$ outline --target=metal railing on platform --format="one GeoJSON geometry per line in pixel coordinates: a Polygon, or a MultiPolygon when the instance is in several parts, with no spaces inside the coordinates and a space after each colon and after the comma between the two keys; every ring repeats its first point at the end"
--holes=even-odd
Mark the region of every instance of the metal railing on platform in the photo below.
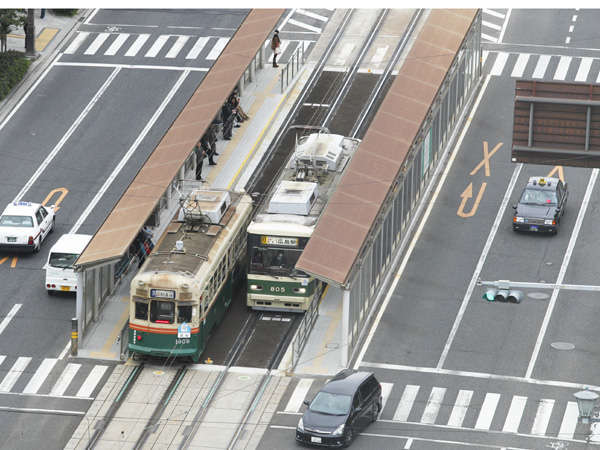
{"type": "Polygon", "coordinates": [[[281,72],[281,93],[283,93],[291,81],[293,81],[295,76],[299,71],[300,67],[305,64],[305,51],[304,44],[303,40],[297,48],[296,48],[289,61],[283,68],[281,72]]]}
{"type": "Polygon", "coordinates": [[[291,358],[290,365],[288,368],[289,371],[293,371],[299,361],[300,356],[305,346],[311,331],[317,319],[320,302],[323,292],[322,288],[315,296],[309,307],[305,313],[303,318],[299,325],[297,330],[290,345],[291,349],[291,358]]]}

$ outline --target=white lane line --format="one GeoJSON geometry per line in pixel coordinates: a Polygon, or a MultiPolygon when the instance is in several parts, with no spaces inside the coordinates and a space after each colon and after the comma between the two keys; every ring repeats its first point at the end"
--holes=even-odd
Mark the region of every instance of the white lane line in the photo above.
{"type": "Polygon", "coordinates": [[[522,417],[527,400],[527,397],[522,396],[514,395],[512,399],[510,407],[508,412],[506,418],[502,431],[512,433],[517,433],[522,417]]]}
{"type": "Polygon", "coordinates": [[[211,68],[176,66],[172,66],[164,65],[166,66],[144,65],[127,64],[105,63],[89,63],[67,62],[57,62],[53,65],[60,66],[87,67],[110,68],[117,68],[151,70],[156,70],[202,72],[208,72],[211,68]]]}
{"type": "Polygon", "coordinates": [[[99,99],[109,86],[121,69],[119,68],[115,68],[105,82],[96,93],[67,131],[41,164],[36,171],[17,195],[13,201],[20,201],[25,193],[30,189],[33,184],[39,177],[63,147],[66,142],[76,130],[99,99]]]}
{"type": "Polygon", "coordinates": [[[3,332],[10,322],[15,316],[18,312],[22,305],[23,304],[15,304],[11,309],[7,315],[5,317],[0,324],[0,335],[3,332]]]}
{"type": "Polygon", "coordinates": [[[216,60],[219,56],[229,41],[229,38],[219,38],[205,59],[208,60],[216,60]]]}
{"type": "Polygon", "coordinates": [[[485,9],[485,8],[481,11],[483,11],[483,13],[493,16],[497,18],[504,19],[505,17],[505,15],[496,11],[489,9],[485,9]]]}
{"type": "Polygon", "coordinates": [[[495,43],[499,42],[498,41],[498,39],[494,37],[484,33],[481,33],[481,35],[482,39],[495,43]]]}
{"type": "Polygon", "coordinates": [[[413,441],[413,439],[412,438],[408,438],[406,441],[405,446],[403,448],[404,450],[411,449],[413,441]]]}
{"type": "Polygon", "coordinates": [[[407,249],[401,264],[387,293],[379,309],[361,349],[354,365],[354,369],[359,369],[367,349],[374,335],[380,321],[389,303],[393,293],[400,279],[419,238],[447,177],[466,134],[472,122],[474,116],[486,90],[491,76],[487,75],[485,79],[482,87],[473,105],[466,122],[452,151],[450,152],[448,162],[445,167],[439,182],[434,192],[416,231],[407,249]]]}
{"type": "Polygon", "coordinates": [[[513,9],[508,9],[503,23],[502,28],[498,41],[500,43],[502,42],[509,22],[512,10],[513,9]]]}
{"type": "Polygon", "coordinates": [[[29,382],[23,391],[24,394],[34,394],[38,392],[41,386],[51,371],[54,367],[58,360],[59,359],[53,358],[46,358],[38,368],[34,375],[29,382]]]}
{"type": "Polygon", "coordinates": [[[184,46],[187,42],[189,40],[190,36],[179,36],[176,41],[171,48],[164,57],[169,58],[176,58],[179,53],[184,46]]]}
{"type": "Polygon", "coordinates": [[[86,208],[80,217],[75,223],[69,232],[76,233],[96,205],[133,154],[153,126],[185,80],[191,71],[187,70],[182,73],[173,87],[148,122],[142,131],[130,147],[127,152],[104,183],[100,189],[86,208]]]}
{"type": "Polygon", "coordinates": [[[329,18],[320,15],[313,12],[302,9],[296,9],[296,13],[304,15],[323,22],[327,22],[329,18]]]}
{"type": "Polygon", "coordinates": [[[572,22],[576,22],[578,17],[578,15],[573,15],[572,18],[572,22]]]}
{"type": "Polygon", "coordinates": [[[482,430],[489,430],[492,421],[500,398],[500,394],[496,393],[487,393],[485,397],[477,420],[474,428],[482,430]]]}
{"type": "Polygon", "coordinates": [[[131,35],[128,33],[120,33],[107,50],[104,54],[104,55],[109,56],[114,56],[129,37],[131,35]]]}
{"type": "Polygon", "coordinates": [[[109,366],[95,365],[92,370],[77,393],[75,397],[90,397],[95,388],[108,368],[109,366]]]}
{"type": "Polygon", "coordinates": [[[146,34],[144,33],[139,35],[131,46],[127,51],[124,56],[128,57],[132,57],[136,56],[139,51],[145,43],[149,38],[151,34],[146,34]]]}
{"type": "Polygon", "coordinates": [[[450,415],[447,425],[455,427],[462,427],[463,422],[465,417],[473,394],[473,390],[460,390],[458,394],[453,408],[450,415]]]}
{"type": "Polygon", "coordinates": [[[399,421],[403,422],[407,421],[418,393],[420,386],[416,385],[406,385],[403,393],[399,403],[393,417],[393,421],[399,421]]]}
{"type": "Polygon", "coordinates": [[[51,409],[27,408],[8,407],[6,406],[0,406],[0,411],[15,412],[20,412],[33,413],[55,415],[74,415],[83,416],[87,413],[84,411],[63,410],[51,409]]]}
{"type": "Polygon", "coordinates": [[[530,434],[534,435],[541,436],[545,435],[555,401],[552,399],[541,399],[539,403],[531,430],[530,434]]]}
{"type": "Polygon", "coordinates": [[[434,424],[435,422],[444,398],[446,392],[446,388],[433,387],[430,394],[428,401],[422,415],[420,422],[428,424],[434,424]]]}
{"type": "Polygon", "coordinates": [[[571,40],[571,37],[569,36],[567,36],[565,40],[565,44],[569,44],[571,40]]]}
{"type": "Polygon", "coordinates": [[[572,58],[573,57],[567,56],[561,56],[556,70],[554,76],[554,80],[564,80],[566,77],[572,58]]]}
{"type": "Polygon", "coordinates": [[[573,439],[575,431],[577,426],[579,414],[578,408],[576,402],[569,401],[567,404],[560,428],[557,438],[562,439],[573,439]]]}
{"type": "Polygon", "coordinates": [[[495,30],[500,31],[502,27],[499,25],[486,21],[482,21],[482,26],[484,26],[495,30]]]}
{"type": "Polygon", "coordinates": [[[501,75],[507,61],[509,54],[510,53],[503,52],[499,52],[497,55],[496,59],[490,73],[493,76],[499,76],[501,75]]]}
{"type": "Polygon", "coordinates": [[[482,67],[484,66],[487,59],[489,55],[489,51],[485,50],[483,50],[482,55],[482,61],[481,63],[482,67]]]}
{"type": "Polygon", "coordinates": [[[521,78],[522,77],[528,61],[530,56],[530,54],[524,53],[520,54],[519,55],[511,73],[511,77],[517,78],[521,78]]]}
{"type": "Polygon", "coordinates": [[[381,395],[382,397],[381,410],[379,411],[378,418],[382,415],[383,411],[391,393],[393,387],[393,383],[386,383],[382,382],[381,385],[382,392],[381,395]]]}
{"type": "Polygon", "coordinates": [[[154,58],[159,53],[162,48],[166,43],[170,37],[170,35],[160,35],[156,40],[149,50],[148,50],[144,56],[145,57],[150,58],[154,58]]]}
{"type": "Polygon", "coordinates": [[[99,10],[99,8],[96,8],[87,18],[84,22],[84,24],[89,24],[89,23],[94,16],[96,15],[99,10]]]}
{"type": "Polygon", "coordinates": [[[582,57],[580,63],[575,79],[575,81],[582,82],[586,82],[594,58],[588,57],[582,57]]]}
{"type": "Polygon", "coordinates": [[[30,357],[19,357],[15,362],[0,384],[0,392],[10,392],[11,390],[30,362],[32,358],[30,357]]]}
{"type": "Polygon", "coordinates": [[[84,52],[84,55],[94,55],[106,40],[109,37],[109,33],[99,33],[97,37],[94,40],[84,52]]]}
{"type": "MultiPolygon", "coordinates": [[[[579,210],[575,225],[569,241],[567,249],[561,265],[556,284],[560,285],[563,281],[572,255],[573,250],[579,234],[585,214],[587,210],[592,192],[598,176],[599,169],[593,169],[584,197],[582,204],[579,210]]],[[[560,288],[556,287],[553,290],[538,336],[525,376],[527,378],[531,377],[549,322],[559,294],[560,288]]]]}
{"type": "Polygon", "coordinates": [[[569,28],[569,33],[572,33],[574,30],[574,25],[570,25],[569,28]]]}
{"type": "Polygon", "coordinates": [[[66,355],[67,353],[70,349],[71,345],[71,341],[68,341],[67,344],[59,355],[58,358],[59,359],[63,359],[66,355]]]}
{"type": "Polygon", "coordinates": [[[192,48],[188,53],[185,58],[186,59],[196,59],[208,41],[210,37],[199,37],[198,39],[192,48]]]}
{"type": "Polygon", "coordinates": [[[538,59],[538,61],[533,73],[532,78],[542,79],[543,78],[549,62],[552,56],[548,55],[540,55],[538,59]]]}
{"type": "Polygon", "coordinates": [[[309,378],[300,379],[295,388],[284,410],[286,412],[299,412],[305,398],[311,386],[315,379],[309,378]]]}
{"type": "Polygon", "coordinates": [[[75,376],[78,371],[81,367],[81,364],[69,363],[65,368],[61,374],[59,378],[53,387],[50,393],[51,396],[62,396],[75,376]]]}
{"type": "MultiPolygon", "coordinates": [[[[278,25],[278,29],[281,30],[283,29],[285,25],[291,17],[295,12],[297,10],[293,9],[292,9],[283,21],[278,25]]],[[[270,42],[270,39],[269,41],[266,42],[270,42]]]]}
{"type": "Polygon", "coordinates": [[[289,23],[298,27],[303,28],[316,33],[320,33],[322,32],[322,28],[315,27],[293,19],[289,19],[288,22],[289,23]]]}
{"type": "Polygon", "coordinates": [[[83,43],[90,33],[88,32],[79,32],[78,30],[78,33],[74,40],[71,43],[64,52],[64,54],[74,54],[82,43],[83,43]]]}
{"type": "Polygon", "coordinates": [[[0,364],[1,366],[6,357],[5,355],[0,355],[0,364]]]}
{"type": "Polygon", "coordinates": [[[389,48],[389,46],[385,46],[381,47],[378,47],[375,52],[375,53],[371,59],[371,64],[375,64],[376,65],[382,63],[387,52],[389,48]]]}

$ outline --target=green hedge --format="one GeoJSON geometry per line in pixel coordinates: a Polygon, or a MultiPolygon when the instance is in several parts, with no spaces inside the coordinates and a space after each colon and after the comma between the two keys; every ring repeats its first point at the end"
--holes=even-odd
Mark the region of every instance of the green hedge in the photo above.
{"type": "Polygon", "coordinates": [[[15,85],[17,85],[22,79],[26,73],[30,64],[30,60],[25,57],[24,53],[10,50],[6,52],[0,53],[0,100],[4,99],[15,85]]]}
{"type": "Polygon", "coordinates": [[[51,9],[52,13],[56,15],[69,16],[71,17],[76,15],[78,11],[78,9],[51,9]]]}

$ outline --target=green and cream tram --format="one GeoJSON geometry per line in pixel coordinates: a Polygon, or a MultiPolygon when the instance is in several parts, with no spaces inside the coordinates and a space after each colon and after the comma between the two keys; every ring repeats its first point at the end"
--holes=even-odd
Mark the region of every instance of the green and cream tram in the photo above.
{"type": "Polygon", "coordinates": [[[129,349],[130,353],[166,357],[188,357],[197,363],[205,347],[212,328],[221,321],[233,297],[233,288],[236,278],[244,275],[241,260],[245,252],[246,229],[251,215],[252,201],[247,194],[215,190],[195,190],[184,201],[178,218],[169,224],[162,238],[131,283],[129,319],[129,349]]]}

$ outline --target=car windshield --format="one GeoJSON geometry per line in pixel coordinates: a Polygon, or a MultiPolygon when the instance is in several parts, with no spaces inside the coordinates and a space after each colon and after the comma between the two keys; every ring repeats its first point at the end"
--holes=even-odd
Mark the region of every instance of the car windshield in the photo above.
{"type": "Polygon", "coordinates": [[[528,188],[523,191],[520,202],[521,204],[540,205],[557,205],[557,199],[556,192],[551,190],[531,189],[528,188]]]}
{"type": "Polygon", "coordinates": [[[310,410],[315,412],[332,415],[344,415],[349,412],[352,399],[349,395],[334,394],[321,391],[316,396],[310,404],[310,410]]]}
{"type": "Polygon", "coordinates": [[[75,262],[79,255],[78,254],[60,253],[51,253],[49,261],[50,266],[58,268],[71,268],[75,262]]]}
{"type": "Polygon", "coordinates": [[[2,215],[0,218],[0,226],[11,227],[33,227],[33,221],[32,217],[28,216],[6,215],[2,215]]]}

